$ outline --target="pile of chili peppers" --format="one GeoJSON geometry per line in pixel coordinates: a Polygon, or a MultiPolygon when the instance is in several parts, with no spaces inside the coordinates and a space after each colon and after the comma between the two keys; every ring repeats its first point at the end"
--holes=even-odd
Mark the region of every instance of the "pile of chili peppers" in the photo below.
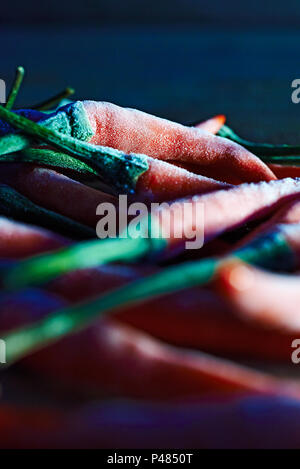
{"type": "Polygon", "coordinates": [[[225,117],[220,115],[189,128],[139,111],[101,102],[63,102],[74,92],[70,88],[47,101],[24,110],[15,110],[14,105],[25,71],[19,66],[7,103],[0,111],[0,338],[5,347],[6,364],[0,364],[2,375],[25,376],[34,384],[41,380],[51,395],[51,388],[69,405],[25,404],[26,399],[8,400],[4,390],[0,407],[0,447],[7,448],[290,448],[300,447],[300,381],[266,372],[272,367],[292,365],[293,342],[300,337],[300,146],[251,143],[237,136],[225,123],[225,117]],[[158,204],[150,217],[141,217],[140,236],[131,236],[125,225],[120,236],[100,240],[96,234],[99,204],[108,203],[115,207],[118,217],[123,217],[117,198],[126,194],[131,203],[158,204]],[[191,231],[204,239],[202,249],[185,249],[191,231]],[[166,222],[173,219],[173,231],[168,232],[166,222]],[[189,205],[187,216],[182,217],[182,207],[189,205]],[[203,224],[197,221],[204,212],[203,224]],[[256,363],[258,368],[243,364],[256,363]]]}

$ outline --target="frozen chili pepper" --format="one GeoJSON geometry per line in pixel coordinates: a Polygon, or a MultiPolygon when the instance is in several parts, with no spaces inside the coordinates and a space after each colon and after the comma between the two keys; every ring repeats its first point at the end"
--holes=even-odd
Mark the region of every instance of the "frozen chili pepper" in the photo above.
{"type": "Polygon", "coordinates": [[[200,174],[209,178],[213,178],[217,180],[225,181],[230,184],[236,185],[244,182],[239,176],[230,171],[226,171],[226,167],[219,165],[216,167],[208,163],[200,166],[194,163],[184,162],[179,161],[169,160],[169,162],[176,166],[180,167],[186,170],[195,174],[200,174]]]}
{"type": "Polygon", "coordinates": [[[280,362],[289,365],[291,358],[291,344],[295,337],[293,333],[282,329],[267,329],[259,324],[235,313],[230,305],[219,295],[210,291],[194,288],[165,297],[148,301],[140,305],[126,307],[115,313],[116,319],[168,343],[181,347],[199,349],[205,352],[231,358],[264,361],[280,362]]]}
{"type": "Polygon", "coordinates": [[[265,233],[272,233],[272,229],[275,233],[277,224],[278,225],[295,224],[300,223],[300,201],[298,197],[294,200],[288,201],[281,207],[269,218],[255,228],[247,235],[235,244],[235,250],[239,249],[239,248],[248,244],[253,240],[259,236],[261,236],[265,233]]]}
{"type": "Polygon", "coordinates": [[[279,180],[280,179],[281,179],[289,177],[294,177],[292,178],[300,177],[300,165],[287,165],[277,164],[273,163],[268,165],[269,167],[279,180]]]}
{"type": "MultiPolygon", "coordinates": [[[[11,362],[44,345],[83,328],[87,327],[89,323],[99,316],[132,304],[197,285],[203,285],[213,280],[218,269],[223,262],[227,262],[230,257],[225,257],[224,259],[210,258],[198,261],[184,263],[166,268],[161,271],[108,292],[88,302],[63,309],[52,314],[30,327],[21,328],[6,336],[7,349],[11,362]]],[[[255,264],[276,267],[280,269],[291,269],[299,265],[300,255],[299,243],[300,224],[279,226],[276,231],[255,240],[248,245],[230,254],[231,257],[236,257],[255,264]]],[[[24,283],[23,268],[19,266],[12,267],[3,269],[4,275],[2,281],[4,287],[12,289],[16,288],[24,283]]],[[[38,281],[39,269],[31,270],[32,264],[25,274],[34,281],[38,281]]],[[[49,262],[49,270],[56,269],[56,260],[52,266],[49,262]]],[[[64,263],[64,258],[59,260],[64,263]]]]}
{"type": "Polygon", "coordinates": [[[11,259],[19,259],[31,256],[43,252],[54,250],[70,244],[70,241],[54,233],[38,227],[11,220],[2,216],[0,218],[0,258],[11,259]]]}
{"type": "MultiPolygon", "coordinates": [[[[273,328],[277,327],[290,332],[299,328],[298,319],[298,294],[299,280],[297,276],[278,275],[264,272],[242,263],[238,259],[222,265],[217,277],[217,283],[221,286],[223,293],[230,303],[244,317],[273,328]],[[249,296],[255,292],[255,301],[249,296]]],[[[276,232],[282,234],[293,252],[295,266],[298,267],[299,261],[299,237],[297,230],[300,225],[300,202],[296,200],[284,207],[269,220],[260,227],[251,235],[244,241],[245,247],[254,237],[273,236],[276,232]]]]}
{"type": "Polygon", "coordinates": [[[224,183],[215,180],[190,173],[183,169],[176,167],[165,162],[156,160],[145,155],[132,153],[128,154],[113,148],[93,145],[79,140],[73,137],[40,125],[20,115],[15,114],[0,107],[0,118],[32,137],[37,141],[41,141],[51,145],[71,155],[94,169],[102,180],[116,191],[123,193],[137,193],[137,195],[156,198],[165,198],[167,194],[170,199],[185,195],[205,192],[229,186],[224,183]]]}
{"type": "Polygon", "coordinates": [[[225,124],[226,118],[224,115],[217,115],[205,121],[203,121],[194,125],[196,128],[207,131],[211,133],[216,134],[223,126],[225,124]]]}
{"type": "Polygon", "coordinates": [[[290,202],[285,205],[272,217],[270,221],[274,224],[274,222],[285,224],[289,224],[300,223],[300,202],[299,198],[295,198],[297,199],[290,202]]]}
{"type": "Polygon", "coordinates": [[[19,193],[8,185],[0,184],[0,214],[4,216],[28,223],[32,223],[45,228],[53,230],[63,235],[79,239],[86,239],[95,237],[95,233],[92,229],[69,218],[46,209],[35,204],[30,200],[19,193]]]}
{"type": "MultiPolygon", "coordinates": [[[[286,179],[267,183],[246,184],[227,190],[215,192],[179,201],[173,205],[166,204],[153,214],[153,223],[145,218],[145,229],[153,228],[156,232],[155,236],[151,236],[152,231],[148,232],[150,237],[144,237],[143,233],[138,238],[124,237],[79,244],[53,254],[39,257],[21,263],[10,271],[2,271],[2,279],[5,275],[3,286],[9,288],[16,288],[37,282],[41,283],[61,274],[75,269],[91,267],[114,261],[135,261],[151,253],[164,252],[171,252],[175,247],[178,251],[184,249],[186,241],[190,240],[191,236],[198,236],[206,242],[225,232],[241,226],[248,221],[260,218],[271,213],[282,204],[297,196],[300,192],[300,180],[286,179]],[[234,205],[237,209],[233,210],[234,205]]],[[[202,265],[204,277],[214,270],[215,260],[209,260],[202,265]]],[[[199,269],[195,268],[195,272],[199,273],[199,269]]]]}
{"type": "Polygon", "coordinates": [[[99,218],[96,214],[96,210],[99,204],[104,203],[116,204],[117,198],[85,185],[53,170],[43,168],[24,165],[7,164],[0,175],[0,180],[8,184],[37,204],[47,209],[58,213],[84,224],[95,228],[99,218]]]}
{"type": "MultiPolygon", "coordinates": [[[[123,323],[128,324],[159,339],[178,346],[197,348],[210,353],[221,355],[281,361],[290,361],[290,345],[294,337],[283,331],[262,329],[258,325],[244,321],[234,314],[224,300],[211,291],[198,288],[193,288],[164,297],[150,300],[138,305],[125,307],[116,312],[114,317],[123,323]]],[[[100,268],[76,270],[54,280],[47,286],[47,290],[64,298],[72,303],[82,301],[147,275],[152,272],[144,268],[125,265],[107,265],[100,268]]]]}
{"type": "Polygon", "coordinates": [[[157,213],[162,215],[159,219],[161,226],[162,236],[169,228],[169,217],[164,214],[172,214],[174,218],[172,235],[168,240],[168,244],[181,244],[187,241],[184,233],[197,235],[197,231],[204,236],[204,242],[214,238],[224,232],[239,227],[252,220],[261,218],[271,213],[281,204],[298,195],[300,188],[300,180],[288,178],[283,180],[277,181],[263,182],[256,184],[245,184],[226,190],[216,191],[210,194],[206,194],[189,199],[187,198],[175,204],[165,205],[157,213]],[[204,218],[198,217],[201,220],[197,227],[197,215],[203,213],[204,209],[204,218]]]}
{"type": "MultiPolygon", "coordinates": [[[[290,395],[300,397],[300,386],[295,382],[276,379],[264,374],[206,354],[176,348],[161,342],[141,332],[112,319],[95,322],[90,328],[58,341],[64,327],[63,323],[56,321],[48,322],[47,331],[37,327],[36,332],[43,343],[44,350],[35,351],[31,349],[30,355],[22,362],[25,366],[61,383],[84,392],[105,393],[147,399],[166,399],[198,396],[208,392],[223,393],[234,393],[253,392],[290,395]],[[57,342],[51,346],[47,338],[50,327],[57,338],[57,342]]],[[[3,331],[20,324],[26,324],[33,329],[48,312],[58,307],[59,299],[45,294],[27,291],[18,295],[2,295],[0,309],[0,324],[2,336],[6,342],[7,365],[11,365],[11,358],[21,354],[29,347],[28,335],[8,336],[3,331]]],[[[72,314],[67,321],[73,322],[72,314]]]]}
{"type": "MultiPolygon", "coordinates": [[[[225,302],[216,296],[213,292],[194,288],[165,297],[148,301],[140,305],[125,307],[115,314],[117,319],[169,343],[180,346],[199,348],[207,352],[230,356],[285,361],[290,360],[290,345],[293,339],[290,334],[280,331],[261,329],[254,324],[246,323],[233,314],[225,302]]],[[[148,269],[122,265],[110,265],[99,268],[78,270],[60,277],[47,286],[47,290],[74,303],[85,300],[149,274],[148,269]]],[[[22,299],[26,302],[21,295],[18,308],[22,311],[22,299]]],[[[12,309],[9,309],[9,318],[13,317],[12,309]]]]}
{"type": "Polygon", "coordinates": [[[247,369],[234,363],[205,354],[199,351],[195,352],[165,344],[139,331],[110,319],[95,324],[86,330],[62,340],[30,356],[23,362],[26,366],[50,379],[54,379],[78,392],[88,392],[156,400],[198,396],[209,392],[218,393],[238,393],[247,392],[270,393],[300,396],[300,388],[296,383],[280,381],[253,370],[247,369]]]}
{"type": "Polygon", "coordinates": [[[288,331],[290,334],[299,332],[300,328],[299,301],[300,303],[300,277],[297,275],[283,275],[267,272],[246,264],[239,261],[234,261],[222,266],[218,273],[217,282],[224,296],[237,313],[244,319],[263,325],[264,327],[288,331]]]}
{"type": "Polygon", "coordinates": [[[154,158],[165,160],[175,160],[204,165],[209,164],[213,167],[222,168],[223,174],[222,180],[226,180],[226,174],[234,174],[242,181],[247,182],[274,179],[274,175],[266,165],[254,155],[235,143],[194,127],[188,127],[133,109],[124,108],[105,102],[84,101],[83,103],[89,117],[90,122],[94,132],[91,142],[98,145],[106,145],[126,152],[144,153],[154,158]]]}

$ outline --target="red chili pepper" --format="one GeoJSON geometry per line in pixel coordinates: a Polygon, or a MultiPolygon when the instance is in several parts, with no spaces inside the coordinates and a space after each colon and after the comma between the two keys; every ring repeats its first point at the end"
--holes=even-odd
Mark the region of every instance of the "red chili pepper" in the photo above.
{"type": "Polygon", "coordinates": [[[300,200],[295,199],[287,202],[275,212],[272,216],[252,230],[248,235],[243,238],[236,244],[234,249],[247,245],[252,240],[261,235],[273,229],[276,229],[276,225],[280,224],[284,224],[286,225],[291,224],[295,224],[300,223],[300,200]]]}
{"type": "Polygon", "coordinates": [[[195,174],[200,174],[204,176],[209,178],[213,178],[221,181],[225,181],[230,184],[236,185],[244,182],[240,176],[231,171],[226,170],[227,164],[224,160],[224,162],[220,161],[217,166],[208,163],[199,165],[194,163],[184,162],[179,161],[175,160],[169,160],[169,162],[176,166],[177,166],[195,174]]]}
{"type": "Polygon", "coordinates": [[[296,383],[281,381],[259,372],[244,368],[231,362],[198,352],[189,351],[164,344],[145,334],[113,320],[109,320],[96,323],[90,328],[80,333],[67,338],[35,354],[23,361],[28,366],[48,378],[69,386],[74,390],[125,396],[146,399],[159,400],[198,396],[208,393],[235,393],[252,392],[290,395],[300,397],[300,386],[296,383]]]}
{"type": "Polygon", "coordinates": [[[283,275],[267,272],[246,264],[239,261],[234,261],[222,266],[218,273],[218,285],[230,305],[243,319],[248,320],[261,325],[267,328],[275,328],[297,334],[300,330],[300,318],[299,314],[300,292],[300,276],[283,275]]]}
{"type": "Polygon", "coordinates": [[[34,202],[49,209],[71,218],[84,224],[95,226],[99,218],[96,215],[96,208],[101,203],[107,202],[115,204],[116,198],[85,185],[53,170],[22,164],[3,164],[1,167],[1,181],[10,185],[34,202]]]}
{"type": "MultiPolygon", "coordinates": [[[[209,392],[218,393],[238,393],[253,392],[290,395],[300,397],[300,386],[294,382],[279,380],[267,375],[203,353],[180,349],[163,343],[145,334],[111,319],[107,319],[95,323],[86,330],[67,337],[53,345],[32,354],[22,361],[23,364],[48,378],[71,387],[73,391],[102,393],[155,400],[199,396],[209,392]]],[[[0,308],[3,319],[2,327],[6,330],[16,326],[19,320],[23,324],[37,320],[51,310],[59,307],[57,297],[51,297],[24,292],[18,296],[2,295],[0,308]]]]}
{"type": "Polygon", "coordinates": [[[216,134],[225,123],[227,118],[223,115],[217,115],[205,121],[203,121],[193,126],[195,127],[202,130],[207,131],[211,133],[216,134]]]}
{"type": "Polygon", "coordinates": [[[224,170],[224,179],[228,173],[233,174],[242,181],[255,181],[276,179],[274,174],[262,161],[239,145],[233,142],[193,127],[186,127],[176,123],[147,114],[137,110],[119,107],[109,103],[89,101],[82,102],[88,115],[94,134],[90,143],[104,145],[119,149],[125,152],[143,153],[154,158],[165,160],[176,160],[199,164],[209,164],[215,167],[221,166],[224,170]]]}
{"type": "Polygon", "coordinates": [[[157,210],[154,214],[159,222],[162,235],[167,238],[170,247],[183,245],[188,239],[186,235],[203,236],[205,242],[210,240],[225,232],[242,226],[247,222],[257,219],[272,213],[281,205],[300,194],[300,180],[288,178],[283,180],[241,185],[227,190],[222,190],[211,193],[184,199],[172,205],[157,210]],[[172,216],[171,233],[170,229],[170,216],[172,216]]]}
{"type": "MultiPolygon", "coordinates": [[[[255,184],[245,184],[231,189],[177,201],[176,204],[166,204],[151,212],[154,231],[161,236],[158,242],[161,250],[167,256],[185,249],[187,242],[195,243],[192,247],[199,249],[203,243],[210,241],[225,232],[243,226],[246,222],[260,218],[273,212],[284,203],[298,196],[300,192],[300,181],[291,179],[280,180],[255,184]],[[237,209],[233,210],[236,205],[237,209]]],[[[156,250],[158,245],[143,238],[130,238],[103,241],[101,246],[106,256],[103,261],[97,257],[99,241],[83,243],[67,250],[30,260],[14,269],[2,271],[3,283],[5,288],[16,289],[16,285],[29,285],[42,282],[56,277],[60,274],[82,267],[95,266],[102,262],[108,263],[110,259],[116,261],[123,258],[127,260],[136,258],[141,255],[139,250],[141,245],[143,255],[152,253],[153,245],[156,250]],[[130,246],[131,251],[124,251],[123,245],[130,246]],[[47,271],[48,262],[52,263],[51,271],[47,271]],[[84,266],[78,261],[84,258],[84,266]],[[64,262],[57,262],[64,256],[64,262]],[[116,255],[116,245],[118,250],[116,255]]],[[[291,231],[287,230],[280,234],[280,239],[272,240],[274,255],[278,250],[282,256],[281,237],[286,239],[286,249],[291,253],[294,249],[295,255],[291,260],[294,264],[298,263],[299,247],[297,239],[299,229],[291,231]]],[[[215,259],[209,258],[206,264],[186,266],[197,271],[197,275],[203,275],[201,282],[207,282],[214,271],[215,259]]],[[[253,263],[254,262],[252,246],[250,254],[253,263]]],[[[147,225],[149,218],[143,218],[147,225]]]]}
{"type": "Polygon", "coordinates": [[[70,242],[66,239],[60,236],[42,228],[29,225],[8,219],[4,217],[0,217],[0,257],[7,259],[16,259],[28,257],[32,255],[57,249],[68,245],[70,242]]]}
{"type": "Polygon", "coordinates": [[[115,265],[111,264],[94,268],[75,270],[60,276],[51,281],[47,286],[47,290],[64,298],[68,301],[75,303],[100,294],[113,288],[118,287],[150,273],[154,270],[153,267],[143,268],[130,265],[115,265]]]}
{"type": "Polygon", "coordinates": [[[287,165],[273,164],[268,164],[268,166],[273,173],[275,174],[278,179],[282,179],[284,178],[291,177],[295,178],[296,177],[300,177],[300,166],[287,165]]]}
{"type": "MultiPolygon", "coordinates": [[[[123,192],[145,196],[149,196],[149,190],[151,196],[157,198],[165,196],[167,192],[170,199],[180,196],[202,192],[226,186],[225,184],[202,176],[191,174],[166,162],[156,161],[149,156],[140,154],[128,154],[110,147],[99,146],[84,142],[72,137],[39,125],[24,117],[16,114],[0,106],[0,114],[4,121],[34,138],[35,140],[44,142],[67,153],[80,162],[80,168],[75,165],[80,174],[86,174],[86,171],[95,175],[95,171],[99,178],[103,179],[105,183],[111,185],[116,192],[123,192]],[[148,187],[152,179],[155,183],[154,188],[148,187]],[[165,185],[169,186],[166,192],[165,185]]],[[[46,159],[49,163],[49,158],[60,166],[60,160],[66,157],[66,155],[53,154],[46,159]]],[[[75,168],[68,155],[63,167],[75,168]]],[[[34,151],[35,157],[31,156],[29,160],[39,161],[38,156],[34,151]]],[[[45,161],[45,153],[40,159],[45,161]]],[[[11,163],[11,155],[7,155],[11,163]]],[[[212,135],[207,133],[208,137],[212,135]]]]}
{"type": "MultiPolygon", "coordinates": [[[[113,316],[120,321],[147,333],[159,339],[178,346],[200,349],[207,352],[222,355],[261,359],[286,361],[290,359],[290,347],[293,337],[284,331],[262,329],[254,324],[249,324],[238,317],[223,300],[212,291],[196,288],[188,290],[145,302],[140,305],[123,308],[113,316]]],[[[109,265],[94,269],[86,269],[78,270],[62,276],[51,282],[46,289],[72,302],[82,301],[124,284],[140,277],[148,272],[132,266],[121,266],[109,265]]]]}
{"type": "Polygon", "coordinates": [[[231,187],[229,184],[215,179],[191,172],[165,161],[148,157],[147,160],[149,169],[139,177],[136,186],[136,195],[144,199],[145,198],[154,201],[163,201],[176,199],[182,197],[214,191],[220,189],[225,189],[231,187]]]}
{"type": "MultiPolygon", "coordinates": [[[[226,304],[212,292],[194,288],[180,293],[145,302],[141,305],[126,307],[119,311],[115,316],[121,322],[132,326],[169,343],[176,345],[201,349],[207,352],[222,355],[286,361],[290,359],[290,347],[293,337],[284,331],[261,329],[255,325],[238,318],[226,304]]],[[[47,287],[49,291],[72,302],[79,302],[136,279],[149,272],[132,266],[120,266],[110,265],[95,269],[84,269],[75,271],[57,278],[47,287]]],[[[6,303],[3,296],[1,306],[0,329],[9,329],[23,323],[23,304],[30,304],[31,312],[30,320],[34,321],[40,317],[41,304],[45,306],[44,314],[61,307],[55,295],[51,303],[51,296],[46,297],[47,301],[43,300],[43,294],[34,289],[31,293],[15,296],[14,301],[10,301],[8,295],[6,303]]]]}

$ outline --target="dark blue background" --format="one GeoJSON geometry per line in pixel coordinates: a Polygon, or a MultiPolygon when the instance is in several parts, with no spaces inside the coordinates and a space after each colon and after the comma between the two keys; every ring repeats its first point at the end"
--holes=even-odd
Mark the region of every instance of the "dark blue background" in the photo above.
{"type": "Polygon", "coordinates": [[[167,0],[155,1],[143,0],[72,1],[68,0],[39,2],[17,0],[0,5],[0,38],[2,45],[0,78],[11,80],[16,65],[23,64],[28,72],[18,105],[29,105],[59,91],[69,84],[77,89],[77,97],[111,101],[126,106],[137,107],[153,113],[183,122],[191,122],[218,113],[225,113],[230,124],[246,137],[263,140],[299,142],[300,106],[291,102],[291,80],[300,77],[300,2],[295,0],[287,2],[271,1],[237,2],[232,0],[210,2],[199,0],[167,0]]]}

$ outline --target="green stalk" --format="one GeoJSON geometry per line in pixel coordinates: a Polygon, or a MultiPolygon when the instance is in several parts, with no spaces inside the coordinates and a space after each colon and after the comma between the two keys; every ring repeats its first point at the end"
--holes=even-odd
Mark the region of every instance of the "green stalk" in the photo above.
{"type": "Polygon", "coordinates": [[[79,173],[84,176],[89,175],[97,175],[96,171],[84,163],[65,153],[52,150],[48,149],[40,149],[28,148],[20,152],[15,153],[11,153],[3,155],[0,155],[0,163],[35,163],[35,164],[48,166],[75,171],[79,173]]]}
{"type": "Polygon", "coordinates": [[[99,239],[83,243],[78,243],[67,248],[63,248],[53,253],[37,255],[30,259],[21,261],[16,265],[0,270],[1,286],[3,289],[12,290],[46,282],[62,274],[78,269],[95,267],[112,262],[133,262],[145,256],[150,252],[161,249],[165,244],[163,240],[142,238],[115,238],[101,241],[99,239]]]}
{"type": "Polygon", "coordinates": [[[16,71],[15,79],[9,94],[5,107],[7,110],[11,110],[13,107],[19,91],[21,84],[22,84],[25,72],[23,67],[19,66],[16,71]]]}
{"type": "MultiPolygon", "coordinates": [[[[93,134],[88,117],[82,103],[76,102],[66,110],[61,111],[43,121],[39,125],[54,131],[71,136],[84,141],[89,140],[93,134]]],[[[12,133],[4,136],[0,138],[0,155],[4,155],[6,154],[20,151],[29,147],[36,143],[36,140],[30,136],[19,133],[12,133]]]]}
{"type": "Polygon", "coordinates": [[[280,271],[293,271],[297,266],[294,252],[289,245],[280,229],[280,225],[276,228],[272,229],[268,232],[261,235],[249,242],[247,245],[232,252],[231,256],[263,268],[280,271]]]}
{"type": "MultiPolygon", "coordinates": [[[[167,245],[167,240],[160,238],[139,238],[122,237],[114,239],[109,239],[86,242],[65,248],[54,253],[44,254],[21,261],[16,266],[6,267],[0,271],[1,284],[3,289],[12,290],[44,283],[58,276],[76,269],[89,268],[117,261],[128,262],[133,262],[147,255],[166,249],[167,245]]],[[[269,236],[262,237],[236,252],[235,255],[247,262],[262,263],[263,267],[272,262],[275,266],[294,262],[292,257],[290,251],[280,234],[273,233],[269,236]]]]}
{"type": "Polygon", "coordinates": [[[88,326],[92,320],[123,305],[136,302],[164,294],[196,284],[211,277],[214,271],[215,261],[207,260],[209,261],[201,261],[201,270],[198,269],[197,263],[176,267],[169,268],[158,274],[135,282],[108,293],[88,303],[78,305],[63,309],[30,326],[25,327],[8,334],[7,336],[2,337],[6,344],[6,355],[8,365],[34,351],[44,347],[65,336],[88,326]]]}
{"type": "Polygon", "coordinates": [[[260,157],[263,161],[270,162],[274,162],[269,160],[265,160],[264,157],[270,157],[277,156],[281,157],[287,155],[300,155],[300,145],[278,144],[257,143],[251,142],[238,136],[232,129],[225,125],[219,130],[218,135],[222,137],[227,138],[241,145],[256,155],[260,157]]]}
{"type": "Polygon", "coordinates": [[[51,109],[55,109],[60,103],[62,101],[69,98],[69,97],[75,93],[75,89],[68,87],[66,89],[54,96],[45,101],[31,107],[31,109],[40,110],[38,111],[43,111],[51,109]]]}
{"type": "Polygon", "coordinates": [[[148,158],[146,155],[126,154],[120,151],[107,147],[98,146],[92,145],[56,131],[53,131],[30,120],[6,110],[5,108],[0,108],[0,118],[7,122],[14,127],[21,130],[28,135],[39,141],[45,142],[75,157],[95,169],[104,181],[116,188],[117,191],[128,193],[134,193],[137,180],[141,174],[148,170],[148,158]]]}
{"type": "Polygon", "coordinates": [[[4,339],[6,344],[7,361],[9,365],[23,357],[58,340],[63,337],[86,327],[95,319],[119,308],[184,289],[198,285],[203,285],[211,281],[221,263],[231,258],[238,257],[248,261],[261,263],[263,258],[268,264],[276,259],[280,259],[287,255],[291,257],[292,253],[283,236],[279,232],[264,236],[245,248],[224,259],[211,258],[182,264],[166,268],[160,272],[145,278],[135,281],[120,288],[111,291],[89,302],[65,308],[57,312],[51,314],[35,324],[20,328],[8,334],[4,339]]]}
{"type": "Polygon", "coordinates": [[[66,217],[46,209],[35,204],[12,188],[1,183],[0,188],[0,214],[4,216],[28,223],[31,223],[58,232],[63,235],[68,236],[74,239],[85,239],[95,237],[95,232],[90,228],[66,217]]]}

